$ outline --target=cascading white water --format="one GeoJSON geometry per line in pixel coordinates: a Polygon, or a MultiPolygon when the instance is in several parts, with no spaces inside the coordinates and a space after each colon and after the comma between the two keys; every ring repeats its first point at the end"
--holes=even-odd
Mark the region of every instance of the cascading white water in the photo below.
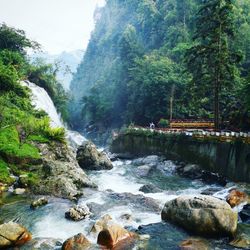
{"type": "Polygon", "coordinates": [[[45,90],[45,89],[40,87],[33,83],[28,81],[23,81],[22,84],[30,89],[32,93],[31,100],[36,109],[45,111],[48,115],[50,118],[52,128],[53,127],[64,127],[61,118],[57,112],[57,111],[52,100],[48,94],[45,90]]]}
{"type": "Polygon", "coordinates": [[[67,125],[64,125],[60,116],[57,111],[55,106],[52,100],[44,88],[40,87],[35,84],[31,82],[26,80],[21,82],[22,85],[27,87],[31,90],[32,96],[31,94],[31,99],[32,103],[36,109],[45,111],[48,115],[50,119],[50,123],[52,127],[56,128],[57,127],[64,127],[66,131],[66,137],[71,146],[75,148],[80,145],[85,141],[86,141],[86,138],[84,137],[79,133],[75,131],[68,130],[66,126],[67,125]]]}

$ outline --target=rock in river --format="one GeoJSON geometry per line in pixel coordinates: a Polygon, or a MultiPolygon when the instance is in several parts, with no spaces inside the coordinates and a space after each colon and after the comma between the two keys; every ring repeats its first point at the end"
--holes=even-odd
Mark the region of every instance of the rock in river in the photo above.
{"type": "Polygon", "coordinates": [[[83,250],[88,249],[91,245],[91,243],[89,241],[83,234],[80,233],[68,239],[63,243],[62,250],[83,250]]]}
{"type": "Polygon", "coordinates": [[[43,159],[42,165],[36,166],[36,171],[40,171],[39,175],[42,177],[38,184],[32,187],[35,194],[44,195],[53,195],[57,197],[67,198],[74,200],[82,194],[82,188],[87,187],[97,187],[91,181],[85,173],[79,166],[76,160],[73,152],[70,148],[65,145],[61,143],[54,143],[53,145],[43,144],[40,143],[36,145],[39,149],[43,159]]]}
{"type": "Polygon", "coordinates": [[[109,225],[108,225],[98,234],[97,243],[102,246],[107,247],[105,248],[111,249],[121,241],[126,239],[126,242],[128,238],[133,237],[133,235],[125,229],[119,225],[117,224],[111,224],[109,225]]]}
{"type": "Polygon", "coordinates": [[[108,169],[108,170],[113,168],[112,162],[110,160],[104,152],[99,152],[96,147],[92,142],[88,141],[78,148],[77,153],[77,160],[81,168],[85,170],[101,170],[108,169]]]}
{"type": "Polygon", "coordinates": [[[93,233],[98,233],[104,229],[113,219],[112,218],[109,214],[107,214],[103,216],[97,221],[96,221],[92,228],[90,232],[93,233]]]}
{"type": "Polygon", "coordinates": [[[146,184],[142,186],[139,190],[140,191],[146,193],[158,193],[162,192],[162,190],[155,186],[151,184],[146,184]]]}
{"type": "Polygon", "coordinates": [[[227,203],[228,202],[231,207],[234,207],[239,205],[240,204],[248,201],[248,195],[245,193],[239,190],[233,189],[233,191],[232,189],[226,198],[227,203]]]}
{"type": "Polygon", "coordinates": [[[10,223],[7,223],[0,225],[0,248],[7,248],[16,246],[20,246],[31,240],[32,237],[30,233],[22,226],[18,224],[13,222],[8,222],[10,223]]]}
{"type": "Polygon", "coordinates": [[[44,197],[40,198],[39,199],[32,202],[30,207],[33,209],[36,209],[37,208],[45,205],[48,204],[48,199],[47,199],[44,197]]]}
{"type": "Polygon", "coordinates": [[[190,238],[188,239],[187,239],[181,242],[180,246],[179,246],[181,250],[209,250],[210,248],[208,242],[202,239],[196,238],[190,238]]]}
{"type": "Polygon", "coordinates": [[[83,205],[78,205],[76,206],[75,206],[71,208],[66,212],[65,213],[65,218],[70,219],[75,221],[79,221],[85,219],[89,214],[90,216],[90,212],[88,207],[83,205]]]}
{"type": "Polygon", "coordinates": [[[197,234],[209,236],[221,236],[228,235],[230,236],[234,234],[237,228],[237,221],[238,217],[237,213],[232,210],[228,203],[219,199],[210,196],[201,195],[197,196],[181,196],[173,200],[166,202],[161,214],[162,219],[176,224],[184,228],[189,231],[193,232],[197,234]]]}

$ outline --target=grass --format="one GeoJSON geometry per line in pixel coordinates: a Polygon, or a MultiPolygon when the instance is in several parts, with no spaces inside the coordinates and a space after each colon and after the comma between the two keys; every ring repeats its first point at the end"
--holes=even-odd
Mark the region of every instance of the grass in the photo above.
{"type": "Polygon", "coordinates": [[[28,143],[21,143],[19,139],[19,135],[17,129],[14,127],[6,127],[8,128],[0,129],[0,155],[10,157],[14,157],[22,159],[30,158],[35,159],[39,159],[40,157],[39,150],[35,147],[32,145],[28,143]]]}
{"type": "Polygon", "coordinates": [[[49,143],[50,141],[49,139],[42,135],[31,135],[28,137],[28,141],[33,142],[31,141],[42,143],[49,143]]]}

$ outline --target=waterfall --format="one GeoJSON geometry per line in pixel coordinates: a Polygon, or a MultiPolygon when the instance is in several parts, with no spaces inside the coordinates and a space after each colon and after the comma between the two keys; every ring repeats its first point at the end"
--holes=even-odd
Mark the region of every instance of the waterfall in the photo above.
{"type": "Polygon", "coordinates": [[[85,141],[86,141],[86,138],[84,137],[79,133],[75,131],[68,130],[66,125],[63,122],[60,116],[57,111],[55,106],[52,100],[44,88],[40,87],[33,83],[26,80],[21,82],[22,85],[28,87],[31,91],[31,100],[32,104],[37,110],[41,110],[45,111],[48,115],[50,119],[50,123],[51,127],[55,128],[57,127],[61,127],[65,128],[66,132],[66,138],[69,143],[73,148],[77,148],[80,145],[85,141]]]}

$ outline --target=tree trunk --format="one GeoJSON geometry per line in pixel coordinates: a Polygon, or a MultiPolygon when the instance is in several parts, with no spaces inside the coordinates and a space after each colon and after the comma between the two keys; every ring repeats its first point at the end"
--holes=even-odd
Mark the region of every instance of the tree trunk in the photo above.
{"type": "Polygon", "coordinates": [[[221,80],[221,59],[221,28],[222,30],[221,23],[219,27],[218,40],[218,56],[219,60],[216,71],[216,79],[214,89],[214,117],[215,129],[218,130],[220,129],[220,109],[219,100],[221,80]]]}
{"type": "Polygon", "coordinates": [[[220,129],[220,125],[219,122],[220,118],[219,105],[219,85],[218,78],[215,85],[214,94],[214,117],[215,129],[218,130],[220,129]]]}

